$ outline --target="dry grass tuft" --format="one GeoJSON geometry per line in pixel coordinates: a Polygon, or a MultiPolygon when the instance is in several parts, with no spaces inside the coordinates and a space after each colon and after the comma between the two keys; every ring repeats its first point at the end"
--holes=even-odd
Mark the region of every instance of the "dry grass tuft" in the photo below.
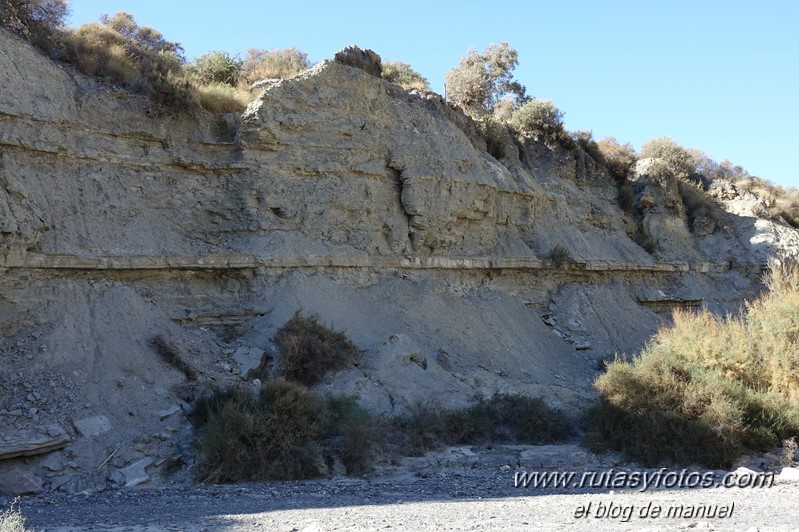
{"type": "Polygon", "coordinates": [[[228,113],[242,113],[254,98],[250,91],[234,87],[224,83],[210,83],[203,85],[198,85],[196,89],[201,106],[207,110],[215,114],[228,113]]]}
{"type": "Polygon", "coordinates": [[[24,524],[25,520],[19,510],[14,507],[19,500],[15,499],[7,510],[0,511],[0,532],[25,532],[26,530],[24,524]]]}

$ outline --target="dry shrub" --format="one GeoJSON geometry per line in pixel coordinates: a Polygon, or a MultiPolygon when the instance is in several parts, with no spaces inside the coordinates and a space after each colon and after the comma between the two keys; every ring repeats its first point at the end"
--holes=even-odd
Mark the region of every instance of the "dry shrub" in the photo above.
{"type": "Polygon", "coordinates": [[[329,398],[325,401],[314,396],[304,386],[284,381],[273,381],[262,387],[257,396],[242,388],[218,389],[206,393],[198,401],[191,419],[198,430],[197,448],[200,452],[197,469],[198,478],[204,482],[238,482],[242,481],[302,479],[322,476],[326,468],[325,464],[339,458],[347,469],[348,474],[359,474],[369,471],[375,436],[371,416],[350,397],[329,398]]]}
{"type": "Polygon", "coordinates": [[[266,50],[250,49],[242,65],[242,75],[246,82],[251,84],[264,79],[281,79],[288,78],[303,72],[312,67],[307,54],[293,47],[291,48],[266,50]]]}
{"type": "Polygon", "coordinates": [[[0,0],[0,25],[20,35],[49,55],[60,41],[60,31],[69,13],[69,6],[65,0],[0,0]]]}
{"type": "Polygon", "coordinates": [[[684,181],[677,181],[678,191],[681,198],[688,220],[691,221],[698,217],[706,217],[711,219],[716,222],[721,221],[721,215],[720,208],[711,197],[700,188],[684,181]]]}
{"type": "Polygon", "coordinates": [[[630,143],[621,144],[614,137],[607,137],[597,142],[597,146],[601,157],[601,161],[608,169],[616,181],[621,185],[627,182],[632,175],[637,161],[637,156],[635,150],[630,143]]]}
{"type": "Polygon", "coordinates": [[[232,112],[233,113],[242,113],[253,99],[253,95],[249,91],[233,87],[224,83],[211,82],[203,85],[198,85],[196,89],[201,106],[212,113],[217,114],[232,112]]]}
{"type": "Polygon", "coordinates": [[[166,109],[178,110],[195,108],[197,104],[195,90],[183,70],[184,61],[180,45],[175,42],[167,41],[160,32],[149,27],[137,25],[130,13],[121,12],[111,17],[103,16],[100,23],[85,24],[73,31],[64,33],[64,48],[61,58],[76,65],[81,72],[147,95],[157,104],[166,109]]]}
{"type": "Polygon", "coordinates": [[[794,266],[780,266],[773,262],[768,284],[770,292],[748,306],[741,316],[721,319],[705,311],[696,314],[676,312],[673,327],[661,330],[654,339],[632,362],[615,361],[595,384],[600,393],[600,403],[590,414],[587,442],[596,449],[608,448],[622,451],[650,466],[670,460],[685,464],[697,463],[710,467],[728,467],[741,453],[763,451],[799,434],[799,321],[799,270],[794,266]]]}
{"type": "Polygon", "coordinates": [[[557,267],[561,267],[573,259],[572,258],[570,251],[562,245],[555,245],[548,251],[547,258],[557,267]]]}
{"type": "Polygon", "coordinates": [[[65,42],[68,52],[67,58],[73,62],[82,73],[105,80],[131,87],[138,87],[142,82],[142,75],[134,55],[128,50],[126,38],[110,28],[97,23],[90,23],[83,25],[65,36],[65,42]]]}
{"type": "Polygon", "coordinates": [[[0,532],[25,532],[26,530],[24,524],[25,520],[19,510],[15,508],[15,506],[19,499],[14,499],[7,510],[0,511],[0,532]]]}
{"type": "Polygon", "coordinates": [[[282,372],[286,379],[310,386],[319,383],[326,373],[342,369],[355,360],[360,354],[360,350],[341,332],[335,331],[319,323],[316,317],[304,317],[298,310],[290,321],[278,330],[274,338],[274,342],[283,357],[282,372]]]}
{"type": "Polygon", "coordinates": [[[489,443],[546,444],[568,440],[574,433],[563,413],[551,407],[541,398],[533,398],[520,395],[496,394],[488,400],[480,396],[473,405],[462,409],[448,410],[438,410],[420,403],[413,408],[410,415],[394,420],[395,439],[404,453],[417,456],[445,444],[485,444],[489,443]]]}

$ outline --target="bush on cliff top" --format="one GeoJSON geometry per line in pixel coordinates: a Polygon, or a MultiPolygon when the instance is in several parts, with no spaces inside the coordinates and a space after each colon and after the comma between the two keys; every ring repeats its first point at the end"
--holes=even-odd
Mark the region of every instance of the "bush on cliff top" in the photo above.
{"type": "Polygon", "coordinates": [[[773,265],[767,281],[770,292],[747,306],[744,315],[720,319],[707,312],[674,314],[674,326],[660,331],[652,342],[631,362],[616,360],[595,383],[600,393],[599,403],[589,415],[587,441],[595,450],[612,449],[625,452],[629,457],[651,465],[672,461],[687,465],[697,463],[710,467],[728,467],[741,453],[765,450],[799,434],[799,310],[799,267],[773,265]]]}
{"type": "Polygon", "coordinates": [[[52,52],[59,39],[59,33],[69,13],[69,6],[65,0],[0,0],[0,25],[20,35],[48,54],[52,52]]]}

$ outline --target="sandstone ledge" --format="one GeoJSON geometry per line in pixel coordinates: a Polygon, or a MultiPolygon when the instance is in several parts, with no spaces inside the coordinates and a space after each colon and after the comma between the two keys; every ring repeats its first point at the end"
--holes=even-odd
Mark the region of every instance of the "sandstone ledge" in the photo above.
{"type": "Polygon", "coordinates": [[[573,261],[560,265],[548,260],[526,257],[501,257],[415,256],[397,257],[358,255],[318,255],[312,254],[300,256],[268,257],[245,254],[163,255],[86,256],[63,254],[19,253],[7,251],[0,254],[0,268],[86,270],[198,270],[325,267],[340,268],[390,268],[460,270],[465,269],[495,270],[508,269],[562,271],[612,272],[719,273],[730,270],[730,262],[669,263],[665,262],[640,263],[613,261],[573,261]]]}

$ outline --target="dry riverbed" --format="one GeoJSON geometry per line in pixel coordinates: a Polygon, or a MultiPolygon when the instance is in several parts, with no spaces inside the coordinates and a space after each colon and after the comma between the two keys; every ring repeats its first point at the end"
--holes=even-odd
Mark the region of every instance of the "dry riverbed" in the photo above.
{"type": "MultiPolygon", "coordinates": [[[[219,486],[170,485],[168,479],[147,488],[74,495],[50,494],[22,499],[21,508],[29,527],[36,530],[274,530],[279,531],[364,530],[731,530],[796,530],[799,525],[799,484],[777,481],[771,487],[670,489],[653,487],[615,488],[605,485],[608,479],[628,478],[628,485],[644,472],[657,480],[658,470],[638,470],[622,466],[612,457],[596,457],[575,446],[505,447],[494,449],[458,448],[384,467],[374,477],[359,479],[345,478],[296,482],[277,482],[219,486]],[[516,486],[519,472],[576,472],[576,479],[584,478],[583,471],[596,471],[592,486],[546,487],[516,486]]],[[[688,469],[687,475],[706,474],[717,480],[725,473],[688,469]]],[[[667,472],[659,473],[662,482],[667,472]]]]}

